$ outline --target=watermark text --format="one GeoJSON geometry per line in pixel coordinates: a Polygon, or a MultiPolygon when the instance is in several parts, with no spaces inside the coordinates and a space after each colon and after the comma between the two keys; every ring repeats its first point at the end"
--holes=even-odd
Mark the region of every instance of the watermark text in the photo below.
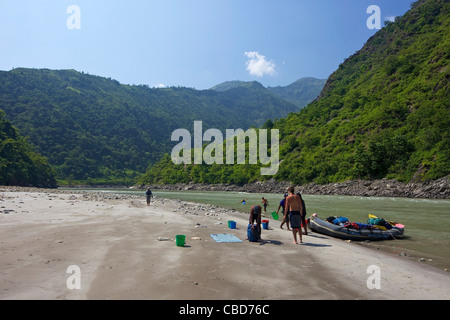
{"type": "Polygon", "coordinates": [[[371,290],[375,289],[380,290],[381,288],[381,271],[380,267],[375,265],[372,265],[367,268],[367,274],[371,274],[370,275],[367,280],[366,284],[368,289],[371,290]]]}
{"type": "Polygon", "coordinates": [[[70,15],[67,19],[66,21],[66,25],[69,30],[80,29],[81,29],[81,10],[79,6],[75,5],[71,5],[67,8],[66,13],[70,15]]]}
{"type": "Polygon", "coordinates": [[[203,134],[203,126],[202,121],[195,121],[194,126],[193,149],[192,146],[192,137],[189,131],[185,129],[177,129],[172,134],[171,141],[180,141],[172,150],[171,156],[174,164],[192,164],[192,157],[194,164],[200,164],[204,163],[209,165],[216,164],[224,164],[224,153],[226,164],[246,164],[246,160],[247,138],[248,140],[248,164],[257,164],[259,155],[259,162],[264,166],[269,165],[269,167],[261,167],[261,175],[274,175],[278,172],[279,164],[279,129],[274,129],[270,130],[270,150],[268,147],[268,129],[249,129],[245,131],[241,129],[226,129],[225,150],[224,149],[224,136],[220,130],[216,129],[208,129],[203,134]],[[210,142],[203,150],[203,142],[210,142]],[[235,157],[235,149],[237,149],[237,154],[235,157]]]}
{"type": "Polygon", "coordinates": [[[71,274],[68,278],[66,282],[67,288],[70,290],[80,290],[81,288],[81,270],[79,266],[75,265],[70,265],[67,269],[66,273],[71,274]]]}

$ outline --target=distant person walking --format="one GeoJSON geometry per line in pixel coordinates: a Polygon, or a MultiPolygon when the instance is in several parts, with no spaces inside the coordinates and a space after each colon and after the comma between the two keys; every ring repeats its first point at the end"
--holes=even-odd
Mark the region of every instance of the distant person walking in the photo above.
{"type": "Polygon", "coordinates": [[[288,192],[288,196],[286,199],[285,210],[289,215],[290,223],[293,233],[294,240],[293,244],[298,244],[297,237],[297,232],[299,235],[300,243],[303,243],[302,238],[302,230],[301,232],[302,221],[301,214],[303,210],[302,202],[300,197],[294,193],[295,191],[294,187],[289,187],[288,192]]]}
{"type": "Polygon", "coordinates": [[[264,209],[265,214],[267,212],[266,209],[268,205],[268,200],[263,197],[262,198],[262,202],[264,209]]]}
{"type": "Polygon", "coordinates": [[[147,206],[150,206],[150,202],[152,197],[153,197],[152,192],[149,186],[146,192],[146,196],[147,206]]]}

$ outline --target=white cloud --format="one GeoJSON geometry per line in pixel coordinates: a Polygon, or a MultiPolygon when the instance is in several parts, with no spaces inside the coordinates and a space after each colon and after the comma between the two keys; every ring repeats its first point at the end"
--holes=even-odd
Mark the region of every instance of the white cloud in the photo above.
{"type": "Polygon", "coordinates": [[[395,22],[395,18],[397,17],[393,16],[387,16],[386,18],[385,16],[385,21],[395,22]]]}
{"type": "Polygon", "coordinates": [[[162,84],[157,84],[152,86],[154,87],[152,88],[166,88],[166,85],[162,84]]]}
{"type": "Polygon", "coordinates": [[[275,73],[275,67],[276,65],[271,61],[267,61],[265,57],[255,50],[254,52],[245,52],[245,54],[249,59],[246,64],[247,65],[247,69],[251,75],[255,75],[259,77],[261,77],[266,74],[270,75],[274,75],[275,73]]]}

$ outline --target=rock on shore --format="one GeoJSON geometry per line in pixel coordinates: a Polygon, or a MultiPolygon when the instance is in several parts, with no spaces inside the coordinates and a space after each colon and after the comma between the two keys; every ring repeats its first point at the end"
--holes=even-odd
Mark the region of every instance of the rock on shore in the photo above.
{"type": "MultiPolygon", "coordinates": [[[[370,181],[366,180],[357,180],[321,185],[313,183],[305,185],[295,185],[296,189],[305,194],[318,195],[337,195],[360,196],[398,197],[440,199],[450,199],[450,181],[449,176],[435,180],[423,182],[415,182],[403,183],[396,180],[383,179],[370,181]]],[[[282,193],[286,191],[287,187],[291,185],[289,182],[282,182],[271,179],[267,181],[251,183],[240,186],[231,184],[195,184],[155,185],[149,185],[153,189],[176,190],[223,191],[248,192],[251,193],[282,193]]]]}

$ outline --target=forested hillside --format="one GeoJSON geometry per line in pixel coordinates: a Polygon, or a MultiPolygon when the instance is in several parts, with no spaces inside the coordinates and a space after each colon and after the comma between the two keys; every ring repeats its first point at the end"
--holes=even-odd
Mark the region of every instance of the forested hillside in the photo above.
{"type": "Polygon", "coordinates": [[[26,140],[20,136],[17,130],[12,126],[10,122],[6,120],[4,112],[0,109],[0,185],[36,186],[39,187],[56,187],[56,183],[53,171],[45,158],[34,152],[26,140]]]}
{"type": "Polygon", "coordinates": [[[433,179],[448,175],[450,168],[450,108],[449,80],[450,72],[449,60],[450,52],[450,2],[442,0],[422,0],[413,4],[412,9],[393,23],[389,24],[373,36],[360,51],[348,58],[329,78],[319,99],[300,112],[276,123],[284,138],[282,153],[284,160],[277,178],[297,182],[316,182],[321,183],[355,179],[395,178],[402,181],[414,179],[433,179]]]}
{"type": "MultiPolygon", "coordinates": [[[[367,41],[363,48],[347,59],[339,67],[328,79],[318,99],[299,112],[274,122],[267,122],[266,127],[279,129],[282,139],[280,150],[281,164],[275,179],[300,184],[312,182],[326,183],[356,179],[368,179],[389,178],[404,181],[434,179],[448,175],[450,171],[450,95],[449,91],[450,69],[449,61],[450,51],[450,2],[443,0],[421,0],[412,4],[410,10],[394,22],[388,24],[367,41]]],[[[168,156],[142,176],[141,183],[172,183],[175,176],[179,182],[242,183],[269,178],[260,175],[257,165],[174,166],[168,156]]]]}
{"type": "Polygon", "coordinates": [[[192,131],[194,120],[203,121],[204,128],[233,129],[262,125],[267,119],[285,116],[298,108],[257,85],[220,92],[209,90],[202,91],[180,87],[153,89],[146,86],[137,86],[125,85],[113,80],[69,70],[46,70],[17,68],[8,72],[0,72],[0,106],[5,110],[7,117],[49,161],[56,170],[59,181],[72,183],[111,184],[131,184],[135,182],[136,175],[145,171],[148,165],[157,161],[172,148],[171,135],[175,129],[182,128],[192,131]]]}

